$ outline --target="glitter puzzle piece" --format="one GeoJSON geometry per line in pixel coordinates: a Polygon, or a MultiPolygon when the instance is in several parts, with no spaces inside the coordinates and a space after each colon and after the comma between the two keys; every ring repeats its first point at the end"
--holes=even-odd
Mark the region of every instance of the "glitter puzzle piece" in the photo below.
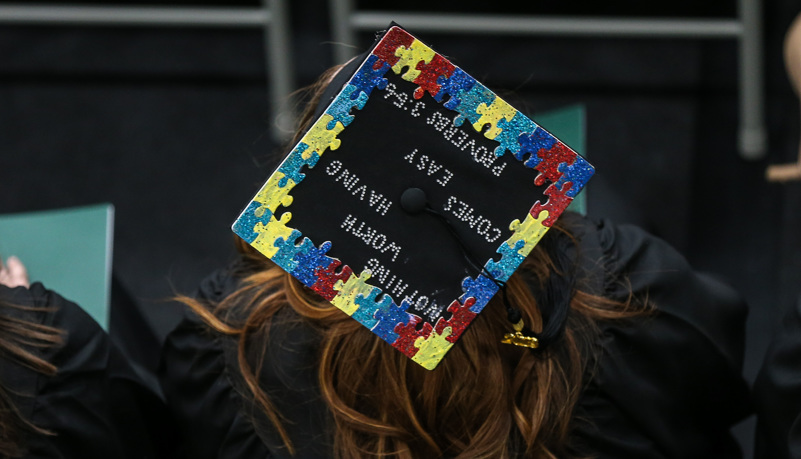
{"type": "Polygon", "coordinates": [[[557,143],[557,139],[548,132],[540,127],[537,127],[531,134],[523,136],[519,139],[520,143],[520,150],[514,155],[519,160],[524,161],[524,165],[530,168],[534,168],[542,161],[538,153],[542,150],[549,150],[557,143]],[[529,157],[524,159],[527,155],[529,157]]]}
{"type": "Polygon", "coordinates": [[[521,148],[522,136],[529,136],[538,128],[537,124],[519,112],[510,120],[503,118],[498,121],[497,126],[501,132],[493,139],[499,143],[494,152],[499,157],[504,155],[506,151],[510,151],[517,159],[520,159],[519,154],[521,148]]]}
{"type": "Polygon", "coordinates": [[[430,371],[433,370],[453,345],[448,339],[452,332],[452,327],[445,327],[441,333],[432,332],[428,337],[420,337],[415,340],[415,346],[419,349],[411,359],[430,371]]]}
{"type": "Polygon", "coordinates": [[[330,130],[335,129],[337,121],[344,126],[348,126],[356,116],[351,114],[352,109],[356,108],[360,110],[364,107],[369,98],[367,94],[358,90],[358,88],[352,85],[347,85],[325,112],[333,118],[328,123],[326,127],[330,130]],[[358,96],[354,98],[352,96],[357,92],[358,96]]]}
{"type": "Polygon", "coordinates": [[[512,222],[509,227],[514,233],[506,242],[511,247],[515,247],[518,241],[522,241],[524,244],[518,252],[524,257],[528,255],[549,229],[543,222],[550,216],[548,210],[542,210],[536,218],[531,214],[528,214],[522,223],[517,218],[512,222]]]}
{"type": "Polygon", "coordinates": [[[345,282],[337,281],[334,285],[334,289],[339,293],[330,301],[337,307],[350,316],[357,310],[358,306],[356,300],[359,295],[369,296],[372,290],[376,288],[365,282],[370,278],[371,274],[369,270],[363,270],[360,275],[351,275],[345,282]]]}
{"type": "Polygon", "coordinates": [[[416,68],[421,72],[413,82],[418,85],[413,94],[414,99],[418,99],[422,98],[426,91],[433,97],[436,97],[440,90],[441,86],[438,82],[442,77],[447,78],[452,75],[456,67],[445,58],[439,54],[435,54],[430,63],[419,62],[416,68]]]}
{"type": "Polygon", "coordinates": [[[253,199],[253,200],[261,205],[253,211],[255,216],[268,210],[274,214],[279,206],[290,206],[294,198],[289,193],[296,184],[296,182],[290,178],[286,177],[284,173],[279,170],[272,174],[253,199]]]}
{"type": "Polygon", "coordinates": [[[277,172],[284,174],[282,179],[278,182],[278,186],[292,188],[295,184],[299,183],[305,178],[305,174],[301,172],[304,167],[313,168],[319,160],[319,156],[316,152],[309,151],[309,146],[300,142],[290,153],[278,168],[277,172]]]}
{"type": "Polygon", "coordinates": [[[408,70],[400,76],[406,81],[413,82],[420,76],[421,72],[417,67],[420,63],[430,64],[436,53],[430,47],[415,39],[410,46],[401,46],[395,51],[395,55],[400,59],[391,67],[394,73],[399,74],[405,67],[408,70]]]}
{"type": "MultiPolygon", "coordinates": [[[[329,241],[325,241],[318,249],[312,243],[310,247],[305,247],[303,251],[297,253],[294,258],[297,263],[297,267],[290,273],[308,287],[312,288],[318,280],[317,275],[318,270],[326,269],[336,260],[326,255],[333,244],[329,241]]],[[[308,239],[304,237],[304,243],[308,239]]]]}
{"type": "Polygon", "coordinates": [[[394,330],[397,325],[407,323],[412,320],[412,314],[406,312],[411,305],[408,301],[404,300],[399,307],[393,302],[386,308],[381,308],[376,311],[374,316],[377,321],[376,325],[372,328],[372,332],[380,337],[390,344],[395,343],[399,336],[394,330]]]}
{"type": "Polygon", "coordinates": [[[440,318],[437,322],[434,328],[436,333],[442,334],[446,328],[451,328],[451,334],[446,339],[450,342],[455,344],[467,327],[477,315],[476,313],[471,310],[476,301],[475,298],[468,298],[463,304],[456,300],[451,303],[447,309],[452,314],[449,319],[440,318]]]}
{"type": "Polygon", "coordinates": [[[540,150],[537,155],[542,159],[535,168],[540,172],[535,180],[535,185],[540,186],[544,184],[546,180],[555,183],[560,180],[562,173],[559,169],[562,167],[572,165],[578,155],[571,149],[561,142],[556,142],[549,150],[540,150]]]}
{"type": "Polygon", "coordinates": [[[272,212],[261,203],[256,201],[251,201],[245,210],[241,214],[233,224],[232,229],[238,236],[248,243],[252,243],[259,235],[254,229],[257,223],[261,223],[262,225],[266,225],[272,216],[272,212]]]}
{"type": "Polygon", "coordinates": [[[538,200],[530,210],[530,214],[536,218],[543,211],[548,211],[548,217],[541,221],[544,226],[551,227],[561,214],[565,210],[572,200],[572,198],[566,194],[573,185],[570,183],[565,183],[562,188],[557,188],[555,184],[551,184],[543,193],[549,197],[547,202],[543,204],[538,200]]]}
{"type": "Polygon", "coordinates": [[[336,270],[341,266],[341,261],[337,259],[333,259],[332,263],[328,266],[324,268],[317,268],[315,271],[316,280],[310,288],[316,293],[326,300],[329,301],[333,300],[339,292],[333,287],[339,282],[345,283],[353,274],[352,269],[346,265],[339,271],[336,270]]]}
{"type": "Polygon", "coordinates": [[[508,281],[511,276],[523,261],[525,257],[519,253],[525,244],[524,240],[519,240],[512,246],[505,242],[500,245],[497,252],[502,255],[501,259],[497,262],[491,259],[484,265],[486,269],[497,281],[504,282],[508,281]]]}
{"type": "Polygon", "coordinates": [[[399,58],[394,52],[401,46],[406,48],[410,47],[415,38],[404,30],[393,26],[376,46],[371,54],[378,57],[378,61],[374,64],[374,68],[380,67],[384,63],[394,66],[398,62],[399,58]]]}
{"type": "Polygon", "coordinates": [[[410,319],[408,323],[398,323],[393,331],[399,336],[391,345],[403,353],[408,357],[412,358],[419,350],[415,343],[419,339],[429,337],[433,330],[433,326],[427,322],[423,322],[419,316],[410,313],[410,319]],[[422,326],[419,330],[417,326],[422,322],[422,326]]]}
{"type": "Polygon", "coordinates": [[[286,239],[291,237],[291,235],[294,230],[286,225],[291,218],[291,212],[286,212],[281,215],[280,219],[276,219],[274,214],[265,225],[260,222],[255,225],[254,230],[258,235],[256,239],[251,243],[253,247],[268,258],[272,259],[278,250],[274,243],[280,238],[286,239]]]}
{"type": "Polygon", "coordinates": [[[374,88],[385,89],[389,81],[384,76],[392,66],[385,62],[380,61],[378,56],[370,55],[365,62],[358,70],[351,80],[350,85],[354,86],[357,90],[350,94],[351,99],[356,99],[369,96],[374,88]]]}
{"type": "MultiPolygon", "coordinates": [[[[461,101],[456,110],[459,114],[454,120],[454,125],[461,126],[466,118],[472,124],[477,123],[481,116],[477,111],[478,107],[482,105],[491,105],[497,96],[490,90],[481,84],[476,82],[470,90],[462,95],[461,101]]],[[[480,133],[481,126],[477,129],[480,133]]]]}
{"type": "Polygon", "coordinates": [[[378,319],[374,315],[380,310],[388,310],[394,303],[390,295],[382,294],[380,301],[376,301],[379,294],[381,294],[381,289],[374,287],[367,296],[361,294],[356,296],[355,302],[358,307],[356,311],[351,316],[365,326],[370,329],[376,326],[378,319]]]}
{"type": "Polygon", "coordinates": [[[276,238],[274,244],[277,249],[275,254],[270,258],[274,263],[290,273],[297,269],[298,263],[295,259],[295,256],[314,247],[312,241],[304,237],[300,244],[296,245],[295,241],[302,236],[301,232],[297,230],[293,230],[288,237],[282,237],[276,238]]]}
{"type": "Polygon", "coordinates": [[[306,134],[302,137],[301,142],[308,145],[308,149],[303,152],[304,158],[309,158],[309,155],[316,153],[318,156],[322,156],[326,149],[337,150],[342,142],[336,136],[343,131],[345,127],[341,122],[334,122],[334,129],[328,129],[329,123],[333,121],[333,117],[329,114],[323,114],[312,126],[306,134]]]}
{"type": "Polygon", "coordinates": [[[572,198],[576,196],[581,189],[586,185],[590,178],[595,174],[595,168],[579,155],[576,155],[575,160],[572,164],[567,164],[563,163],[559,165],[558,170],[563,174],[555,184],[558,188],[562,188],[568,182],[572,184],[566,195],[572,198]]]}
{"type": "Polygon", "coordinates": [[[436,80],[440,86],[440,90],[434,97],[437,102],[441,102],[445,96],[449,96],[448,100],[444,103],[444,107],[450,110],[457,110],[463,98],[474,86],[477,82],[475,79],[459,68],[457,67],[449,78],[441,76],[436,80]]]}
{"type": "Polygon", "coordinates": [[[499,286],[491,279],[483,274],[480,274],[475,278],[466,277],[462,282],[463,294],[459,299],[464,302],[472,298],[475,301],[471,307],[472,312],[479,313],[487,305],[489,301],[499,290],[499,286]]]}
{"type": "Polygon", "coordinates": [[[501,131],[497,124],[501,120],[505,120],[509,121],[513,119],[518,111],[501,98],[496,97],[492,104],[488,105],[482,103],[477,107],[476,112],[482,116],[473,124],[474,129],[479,132],[483,130],[485,125],[489,124],[491,127],[484,132],[484,136],[489,139],[495,139],[501,131]]]}

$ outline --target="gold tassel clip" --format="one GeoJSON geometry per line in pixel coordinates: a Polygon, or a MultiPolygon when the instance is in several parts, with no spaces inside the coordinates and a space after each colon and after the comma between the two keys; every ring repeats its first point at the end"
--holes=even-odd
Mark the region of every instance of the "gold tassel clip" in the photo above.
{"type": "Polygon", "coordinates": [[[506,333],[500,343],[509,344],[521,347],[537,348],[539,344],[537,338],[524,335],[522,332],[524,325],[522,318],[518,323],[514,324],[515,333],[506,333]]]}

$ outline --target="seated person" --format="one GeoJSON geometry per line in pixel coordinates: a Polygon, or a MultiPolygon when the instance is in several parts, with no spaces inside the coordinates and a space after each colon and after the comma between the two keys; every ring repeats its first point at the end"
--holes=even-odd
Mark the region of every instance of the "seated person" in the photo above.
{"type": "MultiPolygon", "coordinates": [[[[729,429],[750,413],[748,387],[741,375],[746,305],[733,290],[696,271],[671,246],[635,227],[592,220],[567,212],[544,236],[504,286],[505,295],[495,295],[433,371],[423,368],[240,239],[240,257],[205,280],[194,297],[180,297],[187,306],[185,318],[166,339],[159,373],[169,408],[191,458],[462,457],[732,458],[743,456],[729,429]],[[500,342],[517,318],[530,327],[539,344],[534,350],[500,342]]],[[[292,145],[298,142],[333,97],[343,86],[341,76],[353,74],[353,64],[326,72],[310,90],[310,99],[292,145]]]]}
{"type": "Polygon", "coordinates": [[[0,397],[0,457],[143,458],[166,457],[169,443],[168,430],[160,431],[163,403],[158,394],[144,384],[100,326],[78,306],[37,282],[30,283],[23,263],[13,255],[0,265],[0,397]]]}

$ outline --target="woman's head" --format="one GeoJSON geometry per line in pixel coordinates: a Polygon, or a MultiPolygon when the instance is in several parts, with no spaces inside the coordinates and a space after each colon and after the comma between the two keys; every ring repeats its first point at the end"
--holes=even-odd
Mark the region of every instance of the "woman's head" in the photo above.
{"type": "MultiPolygon", "coordinates": [[[[282,426],[282,419],[258,379],[260,367],[271,363],[254,359],[248,349],[263,349],[277,313],[288,310],[296,321],[314,329],[319,336],[317,372],[321,393],[332,415],[334,449],[341,458],[396,453],[400,458],[436,455],[471,457],[506,457],[515,452],[544,457],[569,457],[569,436],[572,414],[592,353],[596,321],[624,317],[630,313],[625,306],[584,293],[574,279],[573,260],[567,254],[576,252],[570,231],[557,223],[508,281],[505,293],[510,305],[519,310],[526,324],[539,334],[546,328],[552,341],[547,349],[532,350],[500,343],[503,334],[511,331],[506,309],[497,295],[486,307],[434,371],[425,370],[277,266],[240,241],[240,245],[253,261],[251,273],[242,283],[240,289],[210,310],[205,306],[184,298],[213,328],[239,339],[239,365],[256,404],[264,411],[291,450],[291,441],[282,426]],[[234,310],[247,313],[244,321],[230,321],[234,310]]],[[[340,89],[349,73],[340,66],[328,70],[304,93],[307,103],[292,144],[296,144],[340,89]]]]}

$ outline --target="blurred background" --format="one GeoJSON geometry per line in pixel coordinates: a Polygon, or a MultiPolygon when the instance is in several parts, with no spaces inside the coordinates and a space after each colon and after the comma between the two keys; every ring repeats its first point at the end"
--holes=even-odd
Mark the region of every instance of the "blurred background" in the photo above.
{"type": "MultiPolygon", "coordinates": [[[[782,312],[796,302],[801,289],[801,181],[773,183],[764,178],[768,165],[796,162],[799,140],[799,104],[786,75],[782,55],[784,34],[801,7],[796,0],[753,2],[758,8],[744,15],[737,1],[609,2],[533,2],[515,7],[506,2],[462,1],[458,10],[413,0],[379,8],[364,2],[349,2],[353,15],[337,16],[338,2],[319,0],[295,2],[235,0],[83,1],[77,13],[70,2],[54,2],[46,9],[17,9],[8,1],[0,4],[0,214],[109,202],[116,206],[112,300],[140,313],[140,321],[111,310],[112,333],[151,337],[156,344],[177,320],[175,306],[165,300],[176,292],[191,293],[203,277],[233,258],[231,224],[276,164],[293,106],[283,93],[309,84],[322,70],[372,43],[373,33],[394,19],[521,110],[533,114],[581,103],[586,112],[586,155],[599,171],[587,188],[588,214],[640,225],[678,248],[696,268],[717,275],[739,290],[751,305],[745,372],[751,382],[782,312]],[[683,22],[692,26],[685,36],[660,32],[651,22],[652,34],[588,32],[587,22],[578,22],[578,30],[512,34],[455,32],[447,15],[469,14],[485,17],[539,18],[545,22],[571,16],[591,20],[644,19],[663,21],[675,32],[683,22]],[[741,32],[746,23],[756,34],[747,72],[757,70],[758,108],[742,109],[741,32]],[[401,20],[410,13],[446,16],[441,31],[401,20]],[[741,142],[744,115],[765,128],[764,142],[753,135],[741,142]],[[120,6],[130,15],[106,17],[103,8],[120,6]],[[342,43],[342,24],[354,23],[348,43],[342,43]],[[374,15],[358,15],[355,10],[370,10],[374,15]]],[[[750,448],[751,420],[738,429],[746,450],[750,448]]],[[[138,355],[145,366],[155,365],[153,353],[138,355]]]]}

